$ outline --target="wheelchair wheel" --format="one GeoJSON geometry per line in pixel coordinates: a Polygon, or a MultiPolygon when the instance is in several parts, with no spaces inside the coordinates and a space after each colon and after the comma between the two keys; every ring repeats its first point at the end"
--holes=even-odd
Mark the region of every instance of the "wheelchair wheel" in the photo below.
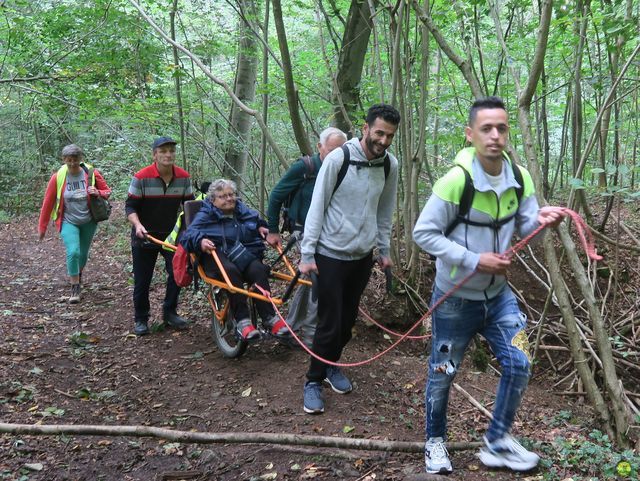
{"type": "Polygon", "coordinates": [[[248,343],[237,336],[236,331],[236,322],[231,312],[228,295],[228,291],[212,285],[209,294],[211,303],[214,310],[211,324],[211,328],[215,343],[224,356],[230,358],[237,358],[243,355],[246,350],[248,343]]]}

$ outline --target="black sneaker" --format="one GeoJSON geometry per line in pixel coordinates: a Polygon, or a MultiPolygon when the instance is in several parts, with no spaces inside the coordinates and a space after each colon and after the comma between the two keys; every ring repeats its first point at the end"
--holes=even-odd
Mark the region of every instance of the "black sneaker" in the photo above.
{"type": "Polygon", "coordinates": [[[149,334],[149,330],[147,321],[135,321],[134,332],[136,336],[143,336],[149,334]]]}
{"type": "Polygon", "coordinates": [[[75,304],[79,303],[81,296],[81,289],[80,284],[73,284],[71,290],[71,295],[69,298],[69,303],[71,304],[75,304]]]}
{"type": "Polygon", "coordinates": [[[163,320],[166,325],[175,329],[182,330],[187,328],[189,324],[187,320],[178,315],[175,311],[164,311],[163,316],[163,320]]]}

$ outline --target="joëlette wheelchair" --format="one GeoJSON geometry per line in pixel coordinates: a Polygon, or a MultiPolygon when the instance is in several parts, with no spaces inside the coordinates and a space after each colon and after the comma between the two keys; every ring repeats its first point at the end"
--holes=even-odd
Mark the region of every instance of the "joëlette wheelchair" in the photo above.
{"type": "MultiPolygon", "coordinates": [[[[236,286],[232,284],[215,250],[211,254],[222,278],[221,280],[208,276],[197,254],[190,254],[193,266],[197,268],[197,276],[203,280],[207,288],[206,295],[213,311],[211,329],[216,345],[224,356],[230,358],[237,358],[243,355],[250,342],[241,338],[237,333],[236,321],[230,307],[229,293],[240,293],[248,297],[250,315],[253,325],[259,329],[258,316],[254,302],[257,300],[271,302],[277,306],[283,305],[288,299],[297,285],[304,284],[311,285],[310,281],[300,278],[300,273],[295,270],[286,256],[286,253],[295,242],[295,238],[284,250],[279,249],[279,256],[271,265],[270,278],[288,282],[288,285],[282,297],[272,297],[268,298],[257,290],[255,286],[236,286]],[[289,273],[280,272],[273,269],[281,260],[289,273]]],[[[203,201],[197,200],[184,202],[184,215],[185,229],[200,209],[203,201]]],[[[176,248],[151,237],[152,242],[161,243],[168,248],[176,248]]]]}

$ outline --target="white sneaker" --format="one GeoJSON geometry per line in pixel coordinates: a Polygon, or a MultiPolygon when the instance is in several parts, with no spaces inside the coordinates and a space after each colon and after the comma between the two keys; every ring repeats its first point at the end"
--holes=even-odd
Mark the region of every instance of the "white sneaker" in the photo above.
{"type": "Polygon", "coordinates": [[[435,438],[430,438],[425,445],[425,458],[426,472],[433,474],[445,474],[450,473],[453,471],[451,463],[449,459],[448,452],[445,446],[443,438],[439,437],[435,438]]]}
{"type": "Polygon", "coordinates": [[[481,449],[478,456],[480,460],[485,466],[494,468],[505,467],[515,471],[527,471],[532,469],[537,466],[540,458],[536,453],[527,450],[514,438],[511,435],[507,434],[501,438],[491,443],[484,437],[485,447],[481,449]]]}
{"type": "Polygon", "coordinates": [[[71,291],[71,295],[69,298],[69,303],[72,304],[77,304],[80,302],[81,296],[81,288],[80,284],[73,284],[72,287],[71,291]]]}

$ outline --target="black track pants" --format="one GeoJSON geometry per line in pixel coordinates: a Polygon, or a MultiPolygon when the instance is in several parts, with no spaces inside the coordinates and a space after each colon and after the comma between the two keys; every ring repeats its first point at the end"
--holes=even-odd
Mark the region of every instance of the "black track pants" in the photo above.
{"type": "MultiPolygon", "coordinates": [[[[321,357],[330,361],[337,362],[340,358],[344,348],[351,338],[353,327],[357,318],[359,302],[371,274],[373,257],[371,252],[365,258],[352,261],[340,260],[317,254],[315,258],[319,273],[318,292],[318,323],[313,341],[313,351],[321,357]]],[[[312,357],[307,375],[309,381],[321,382],[326,376],[326,364],[312,357]]]]}

